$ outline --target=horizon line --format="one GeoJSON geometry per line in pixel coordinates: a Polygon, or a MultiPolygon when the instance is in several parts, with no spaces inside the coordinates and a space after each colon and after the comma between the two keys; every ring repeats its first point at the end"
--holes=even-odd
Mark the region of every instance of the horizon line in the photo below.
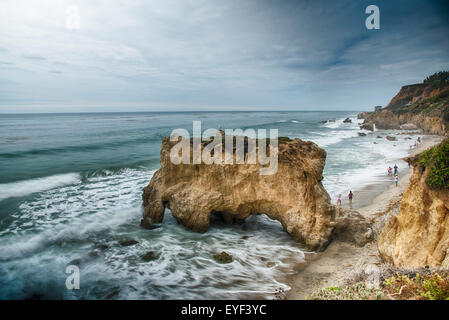
{"type": "Polygon", "coordinates": [[[171,111],[88,111],[74,112],[70,111],[50,112],[39,111],[33,112],[0,112],[0,115],[12,115],[35,114],[49,114],[47,115],[56,114],[90,114],[123,113],[195,113],[199,112],[204,113],[209,113],[232,112],[294,112],[367,112],[363,110],[186,110],[182,111],[178,110],[173,110],[171,111]]]}

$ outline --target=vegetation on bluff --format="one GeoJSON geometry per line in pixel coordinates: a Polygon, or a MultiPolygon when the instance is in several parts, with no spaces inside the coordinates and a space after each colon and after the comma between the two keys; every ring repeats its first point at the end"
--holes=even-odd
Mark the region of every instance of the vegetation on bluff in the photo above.
{"type": "Polygon", "coordinates": [[[425,79],[424,79],[423,83],[440,82],[449,82],[449,71],[440,71],[429,76],[425,79]]]}
{"type": "Polygon", "coordinates": [[[437,116],[441,116],[445,122],[449,122],[449,71],[441,71],[428,77],[421,83],[404,86],[399,93],[390,103],[386,108],[398,114],[410,113],[417,114],[422,113],[437,116]]]}
{"type": "Polygon", "coordinates": [[[340,287],[329,287],[315,291],[311,296],[307,297],[308,300],[449,300],[449,274],[447,270],[436,270],[432,271],[428,269],[405,270],[394,270],[388,269],[380,272],[378,285],[367,280],[366,274],[360,274],[349,283],[340,287]]]}
{"type": "Polygon", "coordinates": [[[441,189],[449,189],[449,138],[447,138],[438,145],[433,147],[419,155],[418,164],[427,170],[428,170],[428,175],[426,181],[430,188],[441,189]]]}

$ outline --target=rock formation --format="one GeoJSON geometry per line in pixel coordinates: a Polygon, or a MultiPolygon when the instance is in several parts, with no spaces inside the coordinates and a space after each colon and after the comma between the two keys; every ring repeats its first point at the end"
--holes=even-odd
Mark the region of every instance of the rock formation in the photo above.
{"type": "MultiPolygon", "coordinates": [[[[363,245],[371,239],[370,225],[359,213],[338,208],[330,204],[330,198],[321,182],[323,178],[322,173],[325,162],[326,152],[315,144],[297,139],[279,138],[278,165],[277,173],[270,175],[260,175],[261,164],[234,164],[173,164],[170,160],[170,150],[177,143],[164,138],[162,143],[160,163],[161,167],[154,175],[143,193],[144,219],[150,219],[152,223],[162,223],[165,208],[169,208],[178,222],[194,231],[201,232],[208,230],[211,213],[221,214],[226,221],[230,222],[243,220],[252,214],[265,214],[272,219],[279,221],[283,227],[295,240],[303,242],[310,250],[323,250],[333,237],[363,245]]],[[[204,151],[205,143],[200,146],[204,151]]]]}
{"type": "Polygon", "coordinates": [[[386,136],[386,139],[389,141],[397,141],[397,138],[392,136],[386,136]]]}
{"type": "Polygon", "coordinates": [[[364,130],[374,131],[374,123],[371,121],[365,121],[361,126],[360,124],[360,129],[366,129],[364,130]]]}
{"type": "Polygon", "coordinates": [[[365,119],[365,123],[374,123],[377,129],[399,129],[405,124],[409,127],[415,126],[421,129],[426,133],[441,135],[446,135],[449,131],[449,81],[435,81],[411,85],[403,86],[400,91],[385,108],[372,112],[364,112],[359,114],[357,118],[365,119]]]}
{"type": "Polygon", "coordinates": [[[381,257],[386,261],[400,267],[408,267],[441,266],[449,269],[449,192],[447,186],[449,182],[449,142],[447,138],[442,144],[413,160],[413,174],[408,187],[403,196],[399,215],[391,217],[382,231],[379,239],[378,246],[381,257]],[[428,160],[431,151],[434,155],[430,155],[440,162],[437,167],[428,160]],[[428,184],[437,184],[437,188],[428,184]],[[425,163],[426,157],[428,163],[425,163]]]}

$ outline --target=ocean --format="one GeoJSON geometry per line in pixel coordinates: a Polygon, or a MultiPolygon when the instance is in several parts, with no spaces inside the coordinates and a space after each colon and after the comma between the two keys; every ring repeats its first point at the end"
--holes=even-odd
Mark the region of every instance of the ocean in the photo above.
{"type": "Polygon", "coordinates": [[[406,157],[411,141],[393,131],[377,130],[373,133],[359,129],[356,112],[207,112],[159,113],[16,114],[0,114],[0,299],[273,299],[276,293],[288,290],[288,276],[315,253],[306,251],[302,245],[292,240],[277,221],[273,221],[264,215],[251,216],[241,225],[227,225],[215,218],[205,234],[194,233],[177,224],[171,213],[166,214],[161,228],[150,230],[140,228],[142,188],[148,184],[154,172],[158,169],[161,139],[177,127],[192,131],[192,120],[202,120],[202,128],[279,129],[279,135],[313,141],[327,151],[323,183],[334,203],[339,193],[345,198],[350,189],[354,191],[354,208],[368,204],[376,192],[368,186],[392,183],[385,170],[389,166],[398,165],[400,172],[407,164],[399,159],[406,157]],[[80,270],[80,290],[66,289],[67,265],[78,265],[80,270]],[[230,253],[235,259],[231,264],[217,264],[212,256],[222,251],[230,253]],[[149,261],[143,257],[151,250],[157,259],[149,261]],[[119,243],[136,239],[136,245],[124,246],[119,243]],[[385,134],[397,136],[397,141],[385,140],[385,134]],[[348,116],[353,123],[342,122],[348,116]],[[320,123],[330,119],[336,122],[320,123]],[[358,136],[363,131],[367,136],[358,136]]]}

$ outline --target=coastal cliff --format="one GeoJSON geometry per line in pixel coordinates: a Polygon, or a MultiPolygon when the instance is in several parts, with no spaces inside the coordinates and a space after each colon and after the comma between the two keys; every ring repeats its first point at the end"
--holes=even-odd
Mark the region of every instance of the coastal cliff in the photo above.
{"type": "Polygon", "coordinates": [[[379,129],[400,129],[417,128],[422,129],[425,133],[441,135],[447,135],[449,131],[449,80],[447,79],[448,73],[442,73],[433,75],[426,79],[423,83],[403,86],[399,92],[384,109],[378,109],[374,112],[363,112],[358,115],[359,118],[365,119],[364,125],[369,126],[373,124],[379,129]],[[443,75],[438,77],[436,75],[443,75]]]}
{"type": "MultiPolygon", "coordinates": [[[[209,227],[211,214],[220,214],[227,223],[242,221],[252,214],[264,214],[280,222],[284,230],[296,240],[305,243],[310,250],[323,250],[333,238],[349,241],[362,245],[371,239],[372,232],[366,219],[357,212],[337,208],[330,203],[330,198],[321,182],[323,178],[322,173],[325,164],[326,152],[315,144],[297,139],[279,138],[277,171],[271,175],[260,175],[261,164],[246,164],[248,156],[245,149],[245,163],[241,164],[182,164],[174,164],[170,159],[170,151],[177,142],[165,137],[162,142],[160,162],[162,166],[154,175],[143,193],[144,220],[149,219],[151,223],[161,223],[166,208],[170,209],[173,215],[179,223],[197,232],[206,232],[209,227]]],[[[206,145],[202,143],[200,147],[204,150],[206,145]]],[[[225,156],[223,152],[221,160],[225,156]]]]}
{"type": "Polygon", "coordinates": [[[449,268],[449,138],[440,144],[421,154],[413,160],[413,174],[408,187],[403,196],[399,215],[391,217],[382,231],[378,243],[378,248],[382,259],[399,267],[424,267],[424,266],[449,268]]]}

